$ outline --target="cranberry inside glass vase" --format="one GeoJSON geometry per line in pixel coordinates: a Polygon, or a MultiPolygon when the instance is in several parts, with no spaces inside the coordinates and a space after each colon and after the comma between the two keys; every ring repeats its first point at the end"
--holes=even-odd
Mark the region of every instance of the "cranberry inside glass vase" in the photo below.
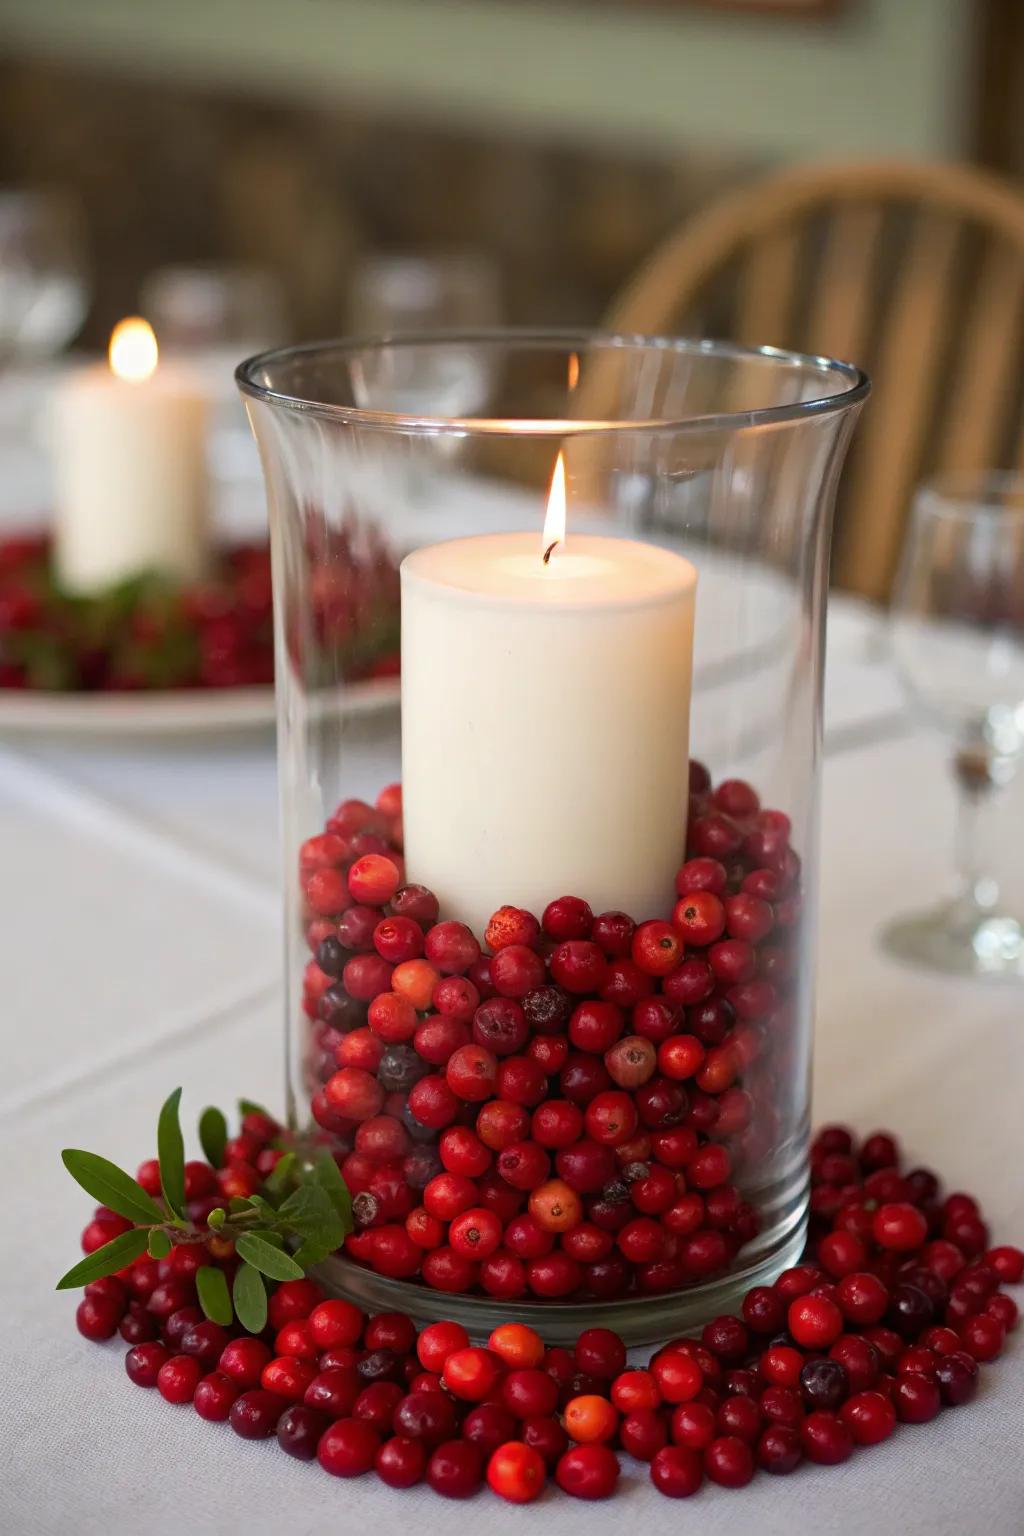
{"type": "Polygon", "coordinates": [[[510,332],[338,342],[264,354],[237,371],[267,478],[273,556],[287,939],[288,1111],[303,1148],[328,1147],[352,1194],[355,1229],[321,1278],[371,1308],[458,1319],[476,1336],[514,1313],[556,1341],[603,1323],[637,1344],[705,1321],[796,1260],[806,1229],[822,643],[831,514],[837,475],[868,382],[853,367],[817,358],[666,339],[510,332]]]}

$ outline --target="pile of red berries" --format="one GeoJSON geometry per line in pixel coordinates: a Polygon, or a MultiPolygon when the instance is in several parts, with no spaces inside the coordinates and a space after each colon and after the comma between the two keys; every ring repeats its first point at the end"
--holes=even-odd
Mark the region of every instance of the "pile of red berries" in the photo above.
{"type": "Polygon", "coordinates": [[[301,849],[299,872],[311,958],[304,977],[304,1009],[312,1021],[307,1069],[312,1115],[329,1137],[354,1200],[358,1229],[346,1243],[348,1255],[381,1274],[451,1292],[479,1291],[504,1299],[667,1292],[721,1273],[759,1229],[758,1213],[737,1188],[736,1176],[746,1164],[762,1168],[781,1137],[776,1106],[787,1098],[799,976],[800,867],[784,812],[762,809],[753,788],[734,779],[712,787],[706,768],[692,763],[688,848],[676,880],[678,899],[668,915],[638,922],[622,911],[595,913],[577,896],[555,898],[539,916],[508,905],[495,912],[480,935],[442,915],[433,892],[404,880],[400,785],[385,788],[374,806],[349,799],[301,849]]]}
{"type": "MultiPolygon", "coordinates": [[[[156,576],[138,578],[95,598],[69,597],[54,584],[49,538],[43,536],[10,536],[0,541],[0,688],[58,691],[117,691],[176,688],[213,688],[270,685],[273,680],[272,597],[269,548],[265,543],[236,545],[221,552],[207,581],[184,585],[156,576]]],[[[314,641],[324,651],[324,672],[352,680],[397,672],[399,592],[396,564],[382,551],[358,552],[345,532],[332,530],[329,544],[311,553],[310,603],[314,641]]],[[[300,659],[309,681],[314,681],[315,667],[305,655],[300,659]]]]}
{"type": "MultiPolygon", "coordinates": [[[[818,1134],[812,1154],[815,1236],[810,1259],[746,1294],[740,1316],[718,1316],[694,1339],[678,1338],[657,1351],[646,1367],[630,1367],[621,1339],[606,1329],[586,1329],[571,1350],[545,1347],[540,1335],[521,1323],[504,1323],[478,1348],[457,1322],[436,1322],[420,1331],[399,1312],[369,1317],[345,1299],[327,1299],[311,1279],[284,1282],[269,1297],[269,1324],[262,1337],[234,1334],[202,1317],[192,1276],[205,1258],[200,1246],[179,1246],[160,1262],[147,1258],[89,1286],[77,1314],[79,1331],[92,1340],[121,1335],[130,1345],[125,1362],[130,1379],[250,1439],[275,1437],[286,1452],[344,1478],[373,1470],[393,1488],[421,1483],[451,1497],[468,1497],[484,1483],[511,1502],[530,1502],[550,1479],[577,1498],[604,1498],[613,1492],[620,1474],[619,1451],[648,1466],[652,1485],[670,1497],[687,1497],[707,1480],[729,1488],[747,1485],[758,1469],[784,1476],[805,1461],[831,1466],[888,1437],[899,1423],[921,1424],[975,1396],[981,1364],[995,1359],[1018,1318],[1017,1305],[1000,1287],[1024,1279],[1024,1251],[993,1246],[975,1199],[956,1192],[943,1198],[935,1174],[924,1168],[903,1171],[894,1138],[876,1133],[857,1148],[849,1131],[832,1126],[818,1134]]],[[[198,1163],[187,1166],[191,1201],[226,1191],[234,1174],[198,1163]]],[[[242,1129],[266,1164],[272,1121],[252,1115],[242,1129]]],[[[83,1234],[83,1247],[94,1248],[112,1218],[102,1210],[83,1234]]]]}

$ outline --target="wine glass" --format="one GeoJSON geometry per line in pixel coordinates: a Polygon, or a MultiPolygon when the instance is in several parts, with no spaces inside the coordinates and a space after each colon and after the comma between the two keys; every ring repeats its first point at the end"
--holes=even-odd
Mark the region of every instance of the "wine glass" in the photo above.
{"type": "Polygon", "coordinates": [[[73,201],[55,190],[0,191],[0,363],[13,361],[34,363],[52,358],[70,342],[80,328],[87,309],[86,265],[81,213],[73,201]]]}
{"type": "Polygon", "coordinates": [[[993,819],[1003,789],[1012,779],[1024,754],[1024,475],[988,472],[948,478],[922,487],[915,500],[892,603],[892,655],[911,702],[952,741],[954,772],[959,793],[959,823],[956,844],[957,882],[953,896],[931,911],[896,919],[884,932],[883,943],[891,953],[954,974],[1024,978],[1024,920],[1008,911],[985,846],[996,829],[993,819]]]}
{"type": "MultiPolygon", "coordinates": [[[[382,334],[443,329],[452,332],[493,327],[502,321],[499,277],[494,263],[481,252],[463,251],[451,253],[368,254],[356,267],[349,290],[348,321],[352,332],[382,334]]],[[[453,416],[476,414],[485,404],[492,386],[488,366],[479,349],[447,347],[432,353],[430,349],[393,349],[385,363],[367,358],[358,380],[361,406],[416,414],[427,402],[453,416]]]]}

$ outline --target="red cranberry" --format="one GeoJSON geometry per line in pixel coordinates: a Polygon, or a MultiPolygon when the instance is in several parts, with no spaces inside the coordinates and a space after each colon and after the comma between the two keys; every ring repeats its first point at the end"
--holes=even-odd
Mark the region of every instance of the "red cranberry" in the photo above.
{"type": "Polygon", "coordinates": [[[925,1292],[913,1284],[902,1282],[893,1290],[887,1318],[893,1329],[907,1339],[916,1339],[920,1334],[934,1319],[935,1309],[931,1300],[925,1292]]]}
{"type": "Polygon", "coordinates": [[[287,1406],[286,1401],[270,1392],[259,1392],[245,1392],[234,1401],[228,1417],[235,1434],[244,1439],[266,1439],[275,1432],[279,1419],[287,1406]]]}
{"type": "Polygon", "coordinates": [[[935,1369],[935,1378],[944,1404],[958,1406],[971,1400],[976,1393],[978,1370],[973,1358],[959,1353],[941,1357],[935,1369]]]}
{"type": "Polygon", "coordinates": [[[170,1358],[170,1352],[163,1343],[154,1341],[142,1343],[128,1350],[125,1357],[125,1367],[130,1380],[137,1385],[150,1388],[156,1386],[160,1369],[170,1358]]]}
{"type": "Polygon", "coordinates": [[[666,1078],[657,1077],[644,1084],[635,1095],[636,1108],[643,1124],[654,1129],[663,1129],[679,1124],[685,1117],[688,1105],[686,1093],[679,1085],[666,1078]]]}
{"type": "Polygon", "coordinates": [[[873,1228],[874,1239],[881,1247],[902,1252],[921,1247],[927,1238],[927,1220],[915,1206],[901,1202],[881,1205],[874,1217],[873,1228]]]}
{"type": "MultiPolygon", "coordinates": [[[[480,1102],[493,1096],[496,1085],[498,1065],[496,1056],[490,1051],[475,1043],[461,1047],[453,1053],[447,1064],[446,1071],[447,1084],[458,1099],[473,1102],[480,1102]]],[[[424,1078],[417,1087],[429,1080],[424,1078]]]]}
{"type": "Polygon", "coordinates": [[[226,1345],[219,1358],[218,1370],[228,1376],[243,1388],[255,1387],[259,1384],[263,1369],[272,1357],[272,1352],[261,1340],[249,1337],[234,1339],[226,1345]]]}
{"type": "MultiPolygon", "coordinates": [[[[333,1419],[345,1418],[352,1414],[355,1403],[363,1388],[362,1380],[353,1367],[336,1367],[315,1372],[307,1379],[298,1397],[295,1391],[283,1390],[275,1384],[273,1375],[268,1379],[267,1373],[276,1362],[271,1362],[264,1374],[263,1384],[269,1390],[273,1390],[292,1401],[298,1401],[300,1397],[308,1407],[316,1410],[326,1418],[333,1419]]],[[[298,1378],[295,1383],[296,1390],[300,1384],[298,1378]]]]}
{"type": "Polygon", "coordinates": [[[503,997],[520,999],[542,986],[545,980],[545,967],[543,959],[531,948],[518,944],[501,948],[492,958],[490,964],[492,984],[503,997]]]}
{"type": "Polygon", "coordinates": [[[735,1436],[753,1445],[758,1440],[762,1426],[762,1416],[758,1403],[748,1396],[736,1395],[725,1398],[718,1410],[717,1425],[720,1435],[735,1436]]]}
{"type": "Polygon", "coordinates": [[[801,1368],[800,1383],[804,1398],[810,1409],[837,1409],[849,1394],[849,1380],[847,1372],[843,1364],[833,1359],[810,1360],[801,1368]]]}
{"type": "Polygon", "coordinates": [[[803,1451],[808,1460],[824,1465],[836,1465],[848,1459],[854,1449],[854,1440],[850,1429],[844,1421],[831,1412],[817,1411],[811,1413],[803,1422],[800,1432],[803,1451]]]}
{"type": "Polygon", "coordinates": [[[510,996],[498,996],[478,1005],[473,1017],[472,1032],[474,1042],[498,1056],[508,1056],[522,1050],[528,1038],[529,1028],[523,1008],[510,996]]]}
{"type": "Polygon", "coordinates": [[[896,1425],[896,1414],[892,1404],[884,1393],[876,1391],[863,1391],[849,1398],[840,1411],[840,1418],[850,1432],[856,1445],[874,1445],[887,1438],[893,1431],[896,1425]]]}
{"type": "Polygon", "coordinates": [[[977,1360],[985,1362],[995,1359],[1002,1350],[1005,1340],[1005,1331],[998,1319],[987,1314],[979,1314],[967,1319],[960,1330],[966,1352],[977,1360]]]}
{"type": "Polygon", "coordinates": [[[427,1445],[434,1446],[455,1436],[457,1421],[455,1405],[450,1398],[440,1391],[410,1393],[400,1401],[394,1410],[393,1425],[395,1433],[405,1438],[421,1440],[427,1445]]]}
{"type": "Polygon", "coordinates": [[[461,1438],[443,1443],[434,1450],[428,1463],[426,1475],[427,1481],[435,1492],[451,1498],[467,1498],[477,1491],[483,1481],[483,1463],[481,1453],[477,1446],[461,1438]]]}
{"type": "Polygon", "coordinates": [[[208,1320],[203,1320],[187,1330],[180,1340],[179,1347],[182,1353],[196,1357],[201,1363],[210,1366],[218,1362],[222,1353],[229,1341],[229,1336],[225,1328],[208,1320]]]}
{"type": "Polygon", "coordinates": [[[862,1326],[878,1322],[889,1307],[889,1291],[878,1277],[866,1271],[844,1276],[837,1285],[836,1299],[845,1317],[852,1322],[862,1326]]]}
{"type": "Polygon", "coordinates": [[[671,1438],[675,1444],[697,1451],[705,1451],[717,1434],[717,1423],[715,1411],[705,1403],[698,1400],[680,1403],[673,1411],[670,1422],[671,1438]]]}
{"type": "MultiPolygon", "coordinates": [[[[876,1381],[880,1370],[880,1360],[877,1350],[866,1338],[844,1333],[832,1346],[829,1353],[831,1360],[839,1362],[845,1369],[851,1392],[860,1392],[872,1387],[876,1381]]],[[[825,1403],[817,1406],[830,1406],[825,1403]]]]}
{"type": "Polygon", "coordinates": [[[619,1463],[613,1452],[604,1444],[587,1444],[573,1446],[560,1457],[555,1469],[555,1480],[563,1491],[575,1497],[591,1500],[607,1498],[614,1493],[620,1470],[619,1463]]]}
{"type": "Polygon", "coordinates": [[[223,1422],[227,1420],[231,1409],[239,1393],[238,1385],[221,1372],[213,1372],[202,1378],[195,1389],[193,1401],[196,1411],[202,1418],[212,1422],[223,1422]]]}
{"type": "Polygon", "coordinates": [[[893,1400],[896,1413],[900,1420],[907,1423],[921,1423],[929,1421],[937,1415],[941,1406],[940,1390],[936,1381],[919,1374],[912,1374],[899,1377],[893,1390],[893,1400]]]}
{"type": "Polygon", "coordinates": [[[299,1460],[310,1461],[315,1460],[319,1442],[328,1425],[328,1420],[314,1410],[301,1404],[291,1404],[280,1417],[277,1426],[277,1442],[285,1453],[299,1460]]]}
{"type": "Polygon", "coordinates": [[[565,896],[552,901],[545,909],[541,922],[544,933],[554,940],[584,940],[589,938],[592,931],[594,920],[593,914],[588,904],[577,897],[565,896]]]}
{"type": "Polygon", "coordinates": [[[559,1085],[562,1095],[573,1103],[586,1105],[601,1092],[611,1088],[611,1078],[601,1058],[581,1052],[571,1054],[559,1076],[559,1085]]]}
{"type": "Polygon", "coordinates": [[[998,1293],[989,1299],[985,1308],[986,1313],[997,1320],[1006,1332],[1012,1331],[1017,1325],[1019,1318],[1019,1310],[1013,1299],[1002,1293],[998,1293]]]}
{"type": "Polygon", "coordinates": [[[637,1408],[623,1418],[618,1429],[619,1443],[625,1452],[640,1461],[651,1462],[667,1443],[668,1433],[663,1417],[653,1409],[637,1408]]]}
{"type": "Polygon", "coordinates": [[[771,1424],[764,1430],[757,1444],[757,1462],[762,1469],[770,1474],[778,1476],[788,1475],[798,1466],[803,1458],[803,1445],[798,1428],[791,1425],[771,1424]]]}
{"type": "Polygon", "coordinates": [[[92,1341],[100,1341],[112,1338],[117,1331],[124,1309],[122,1304],[108,1296],[100,1295],[87,1295],[79,1304],[76,1311],[76,1325],[80,1333],[86,1338],[92,1341]]]}
{"type": "Polygon", "coordinates": [[[570,940],[558,945],[552,953],[549,963],[552,977],[557,984],[572,994],[592,994],[600,991],[607,977],[608,962],[599,946],[586,940],[570,940]]]}
{"type": "Polygon", "coordinates": [[[383,1444],[377,1452],[374,1461],[374,1468],[379,1478],[388,1486],[396,1488],[408,1488],[421,1481],[426,1468],[427,1452],[422,1441],[395,1436],[383,1444]]]}
{"type": "Polygon", "coordinates": [[[1008,1245],[1003,1245],[990,1249],[985,1256],[985,1262],[995,1273],[999,1280],[1005,1284],[1018,1284],[1024,1277],[1024,1252],[1019,1248],[1008,1245]]]}
{"type": "Polygon", "coordinates": [[[742,1303],[743,1318],[749,1329],[758,1334],[771,1335],[780,1331],[785,1324],[786,1308],[784,1299],[771,1287],[758,1286],[748,1291],[742,1303]]]}
{"type": "Polygon", "coordinates": [[[735,1488],[743,1487],[752,1479],[755,1469],[753,1456],[750,1446],[737,1436],[727,1435],[714,1439],[704,1452],[704,1467],[709,1478],[724,1487],[735,1488]]]}
{"type": "Polygon", "coordinates": [[[157,1378],[157,1386],[161,1396],[167,1401],[174,1404],[191,1403],[203,1372],[202,1367],[196,1358],[180,1354],[171,1356],[160,1368],[157,1378]]]}
{"type": "Polygon", "coordinates": [[[498,1064],[496,1091],[502,1100],[532,1108],[538,1105],[545,1097],[548,1091],[546,1075],[542,1066],[534,1059],[526,1054],[505,1058],[498,1064]]]}
{"type": "Polygon", "coordinates": [[[636,925],[628,915],[619,911],[607,911],[596,917],[589,937],[598,944],[609,958],[623,957],[629,954],[636,925]]]}
{"type": "Polygon", "coordinates": [[[389,1433],[395,1409],[405,1394],[402,1387],[393,1381],[374,1381],[364,1388],[356,1400],[350,1417],[370,1424],[380,1435],[389,1433]]]}
{"type": "Polygon", "coordinates": [[[349,1477],[361,1475],[373,1467],[381,1443],[379,1435],[372,1425],[365,1420],[349,1418],[335,1421],[323,1432],[317,1447],[317,1459],[324,1470],[336,1476],[349,1477]]]}
{"type": "Polygon", "coordinates": [[[555,1299],[569,1295],[580,1287],[582,1276],[581,1266],[564,1253],[556,1251],[547,1256],[529,1261],[527,1265],[527,1279],[530,1290],[536,1295],[544,1298],[555,1299]]]}
{"type": "Polygon", "coordinates": [[[690,1007],[701,1003],[708,998],[714,989],[716,976],[707,960],[697,956],[690,956],[679,965],[662,982],[662,992],[670,1003],[690,1007]]]}
{"type": "Polygon", "coordinates": [[[391,912],[396,915],[411,918],[422,926],[429,927],[437,921],[439,906],[437,897],[424,886],[416,884],[407,884],[397,889],[389,903],[391,912]]]}
{"type": "Polygon", "coordinates": [[[843,1329],[843,1319],[838,1307],[825,1297],[807,1295],[798,1298],[790,1304],[787,1315],[789,1331],[798,1344],[811,1349],[827,1348],[838,1338],[843,1329]]]}

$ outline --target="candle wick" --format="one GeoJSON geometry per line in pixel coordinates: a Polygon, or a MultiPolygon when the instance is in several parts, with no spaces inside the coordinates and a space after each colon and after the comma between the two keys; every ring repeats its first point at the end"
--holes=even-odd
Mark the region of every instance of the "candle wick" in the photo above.
{"type": "Polygon", "coordinates": [[[543,555],[543,562],[545,566],[548,565],[551,556],[560,541],[556,539],[548,546],[543,555]]]}

